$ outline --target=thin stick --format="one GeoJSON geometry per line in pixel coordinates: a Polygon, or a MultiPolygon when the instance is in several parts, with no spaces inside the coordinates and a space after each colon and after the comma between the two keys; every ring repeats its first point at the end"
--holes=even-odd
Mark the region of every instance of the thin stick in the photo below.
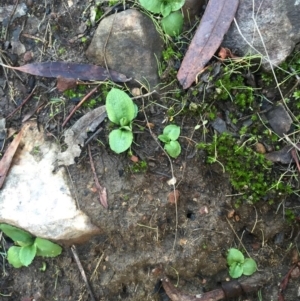
{"type": "Polygon", "coordinates": [[[98,85],[98,86],[91,90],[88,94],[84,96],[80,102],[75,106],[69,115],[65,120],[62,125],[63,128],[69,120],[73,115],[78,108],[92,95],[95,93],[100,85],[98,85]]]}
{"type": "Polygon", "coordinates": [[[101,205],[105,208],[108,208],[107,197],[106,188],[101,186],[98,179],[94,164],[92,157],[90,146],[89,144],[88,146],[88,150],[91,166],[92,171],[93,173],[94,179],[99,196],[99,201],[101,205]]]}
{"type": "Polygon", "coordinates": [[[12,117],[22,106],[26,104],[26,102],[30,99],[37,87],[36,85],[31,92],[19,106],[11,113],[6,117],[8,119],[12,117]]]}
{"type": "Polygon", "coordinates": [[[7,40],[7,35],[9,26],[11,22],[12,18],[15,13],[17,7],[19,3],[19,0],[17,0],[9,17],[9,18],[5,31],[4,37],[4,41],[7,40]]]}
{"type": "Polygon", "coordinates": [[[226,216],[226,219],[231,229],[237,238],[247,254],[249,258],[252,258],[245,247],[241,240],[238,236],[230,222],[227,218],[226,216]]]}
{"type": "Polygon", "coordinates": [[[75,245],[72,245],[71,248],[71,250],[73,254],[75,260],[77,264],[79,270],[84,281],[86,285],[86,287],[90,295],[92,301],[96,301],[95,297],[94,296],[90,286],[84,270],[82,266],[79,258],[77,253],[75,245]]]}

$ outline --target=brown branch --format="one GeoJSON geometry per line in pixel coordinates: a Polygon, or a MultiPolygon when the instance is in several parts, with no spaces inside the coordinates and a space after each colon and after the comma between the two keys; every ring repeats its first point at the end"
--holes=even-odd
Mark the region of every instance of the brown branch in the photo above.
{"type": "Polygon", "coordinates": [[[12,117],[21,107],[22,109],[22,105],[23,107],[26,103],[32,96],[37,87],[36,85],[31,92],[19,106],[12,112],[6,117],[8,119],[12,117]]]}
{"type": "Polygon", "coordinates": [[[90,286],[84,270],[81,263],[77,253],[75,245],[72,245],[71,248],[71,250],[73,254],[75,260],[77,264],[78,268],[85,283],[88,291],[90,295],[92,301],[96,301],[96,300],[93,294],[92,290],[90,286]]]}
{"type": "Polygon", "coordinates": [[[78,108],[90,97],[95,93],[100,85],[98,85],[98,86],[91,90],[88,94],[84,96],[80,102],[75,106],[69,115],[65,120],[62,125],[63,128],[70,119],[78,108]]]}

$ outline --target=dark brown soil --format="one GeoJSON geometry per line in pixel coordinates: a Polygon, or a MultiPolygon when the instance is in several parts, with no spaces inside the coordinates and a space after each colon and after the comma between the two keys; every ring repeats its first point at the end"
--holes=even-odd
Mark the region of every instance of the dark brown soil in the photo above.
{"type": "MultiPolygon", "coordinates": [[[[75,246],[96,300],[110,301],[117,300],[169,300],[161,288],[159,280],[151,271],[162,264],[167,274],[178,288],[190,294],[200,294],[220,287],[220,283],[229,277],[226,262],[226,252],[230,247],[245,248],[258,264],[259,273],[268,275],[269,281],[261,289],[261,299],[257,292],[246,294],[233,300],[277,300],[279,283],[292,266],[292,255],[299,242],[299,230],[297,225],[285,221],[279,202],[271,205],[265,202],[259,202],[255,206],[244,204],[235,210],[230,196],[232,192],[228,177],[218,164],[206,165],[204,152],[197,151],[191,141],[202,141],[202,133],[193,130],[200,117],[195,115],[176,116],[176,123],[182,127],[181,137],[182,153],[179,158],[170,162],[151,134],[147,129],[140,133],[136,129],[133,153],[148,164],[146,170],[137,171],[127,154],[116,155],[108,148],[106,123],[103,130],[90,144],[99,180],[108,192],[109,210],[103,209],[94,190],[94,182],[87,150],[83,150],[77,164],[69,167],[70,179],[74,195],[80,207],[103,232],[83,245],[75,246]],[[169,202],[169,195],[175,187],[166,184],[173,176],[177,179],[176,188],[180,194],[177,206],[169,202]]],[[[90,1],[74,1],[74,5],[68,10],[67,1],[28,1],[30,14],[14,21],[8,28],[7,40],[11,39],[14,31],[20,26],[24,26],[23,31],[46,42],[20,35],[20,40],[32,55],[32,61],[59,60],[86,62],[85,51],[95,28],[85,32],[86,42],[78,38],[78,29],[88,16],[83,14],[90,1]]],[[[69,300],[76,301],[93,300],[88,292],[70,248],[66,246],[61,256],[53,259],[36,259],[28,268],[14,269],[5,260],[4,252],[8,245],[2,245],[1,253],[0,301],[27,300],[69,300]],[[44,261],[47,267],[45,272],[40,270],[44,261]]],[[[73,105],[70,101],[57,106],[52,105],[49,99],[62,96],[55,89],[55,80],[36,78],[37,89],[34,97],[22,109],[7,120],[7,128],[19,128],[24,117],[39,105],[45,104],[32,116],[49,134],[49,140],[53,136],[61,138],[62,133],[61,124],[73,105]]],[[[22,81],[9,71],[8,76],[9,81],[0,95],[0,117],[6,117],[26,98],[31,76],[20,74],[22,81]]],[[[147,98],[145,113],[149,121],[154,124],[153,133],[157,135],[162,132],[166,111],[158,106],[153,106],[147,98]]],[[[286,301],[299,300],[299,278],[290,280],[285,296],[286,301]]],[[[137,123],[145,125],[145,114],[140,110],[137,123]]],[[[85,107],[72,118],[71,124],[89,109],[85,107]]],[[[0,73],[1,85],[7,79],[1,68],[0,73]]],[[[18,64],[24,64],[24,55],[17,57],[18,64]]],[[[0,6],[11,4],[9,0],[2,1],[0,6]]],[[[290,199],[291,204],[296,204],[297,200],[290,199]]],[[[5,41],[0,41],[3,48],[5,41]]],[[[10,54],[9,47],[6,52],[10,54]]]]}

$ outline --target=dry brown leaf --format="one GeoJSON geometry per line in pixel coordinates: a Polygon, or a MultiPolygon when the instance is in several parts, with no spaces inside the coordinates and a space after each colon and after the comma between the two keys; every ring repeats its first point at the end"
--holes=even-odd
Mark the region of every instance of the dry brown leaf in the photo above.
{"type": "Polygon", "coordinates": [[[64,134],[65,138],[65,142],[68,146],[67,150],[58,154],[58,164],[67,166],[75,163],[74,159],[80,155],[81,151],[81,146],[83,146],[84,142],[87,137],[87,133],[95,131],[96,127],[103,121],[106,116],[106,110],[105,106],[101,106],[88,113],[82,117],[70,128],[64,134]]]}
{"type": "Polygon", "coordinates": [[[183,60],[180,68],[178,72],[177,77],[184,89],[189,88],[195,80],[197,75],[205,66],[218,49],[222,41],[225,34],[228,30],[233,19],[238,6],[239,0],[210,0],[194,37],[183,60]]]}
{"type": "Polygon", "coordinates": [[[6,177],[10,168],[12,160],[17,149],[25,131],[29,126],[28,124],[27,124],[23,126],[21,130],[14,139],[7,149],[5,153],[0,162],[0,187],[1,189],[3,185],[6,177]]]}

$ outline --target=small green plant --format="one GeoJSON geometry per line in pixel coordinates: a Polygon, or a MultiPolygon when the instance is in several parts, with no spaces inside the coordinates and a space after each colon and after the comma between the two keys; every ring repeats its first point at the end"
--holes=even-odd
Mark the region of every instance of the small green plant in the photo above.
{"type": "Polygon", "coordinates": [[[133,119],[137,116],[137,106],[133,102],[131,98],[123,91],[113,87],[107,95],[106,100],[106,109],[109,120],[115,124],[119,125],[119,128],[111,131],[109,135],[109,144],[111,149],[118,154],[123,152],[129,149],[133,141],[132,124],[133,119]]]}
{"type": "Polygon", "coordinates": [[[232,278],[238,278],[243,275],[249,276],[253,274],[257,269],[257,266],[255,261],[251,258],[244,258],[244,255],[238,249],[232,248],[228,250],[227,259],[227,263],[229,267],[229,273],[232,278]]]}
{"type": "Polygon", "coordinates": [[[142,160],[143,161],[134,162],[130,167],[130,171],[134,173],[145,173],[147,171],[148,167],[148,166],[147,162],[142,160]]]}
{"type": "Polygon", "coordinates": [[[150,0],[152,1],[146,0],[140,0],[140,4],[146,9],[153,13],[157,14],[161,13],[163,17],[161,21],[162,27],[166,34],[172,36],[176,36],[180,34],[182,30],[183,24],[183,17],[179,10],[181,9],[185,2],[185,0],[150,0]]]}
{"type": "Polygon", "coordinates": [[[61,254],[62,248],[58,245],[48,240],[37,237],[34,237],[29,233],[13,226],[6,224],[0,224],[0,228],[2,232],[13,240],[16,245],[9,248],[7,254],[7,258],[8,262],[16,268],[19,268],[23,266],[29,266],[32,262],[35,256],[55,257],[61,254]]]}
{"type": "Polygon", "coordinates": [[[161,141],[165,143],[164,148],[169,155],[174,158],[177,158],[181,152],[181,147],[178,141],[177,140],[180,134],[180,127],[176,125],[173,124],[166,126],[163,131],[163,134],[159,135],[158,138],[161,141]]]}

